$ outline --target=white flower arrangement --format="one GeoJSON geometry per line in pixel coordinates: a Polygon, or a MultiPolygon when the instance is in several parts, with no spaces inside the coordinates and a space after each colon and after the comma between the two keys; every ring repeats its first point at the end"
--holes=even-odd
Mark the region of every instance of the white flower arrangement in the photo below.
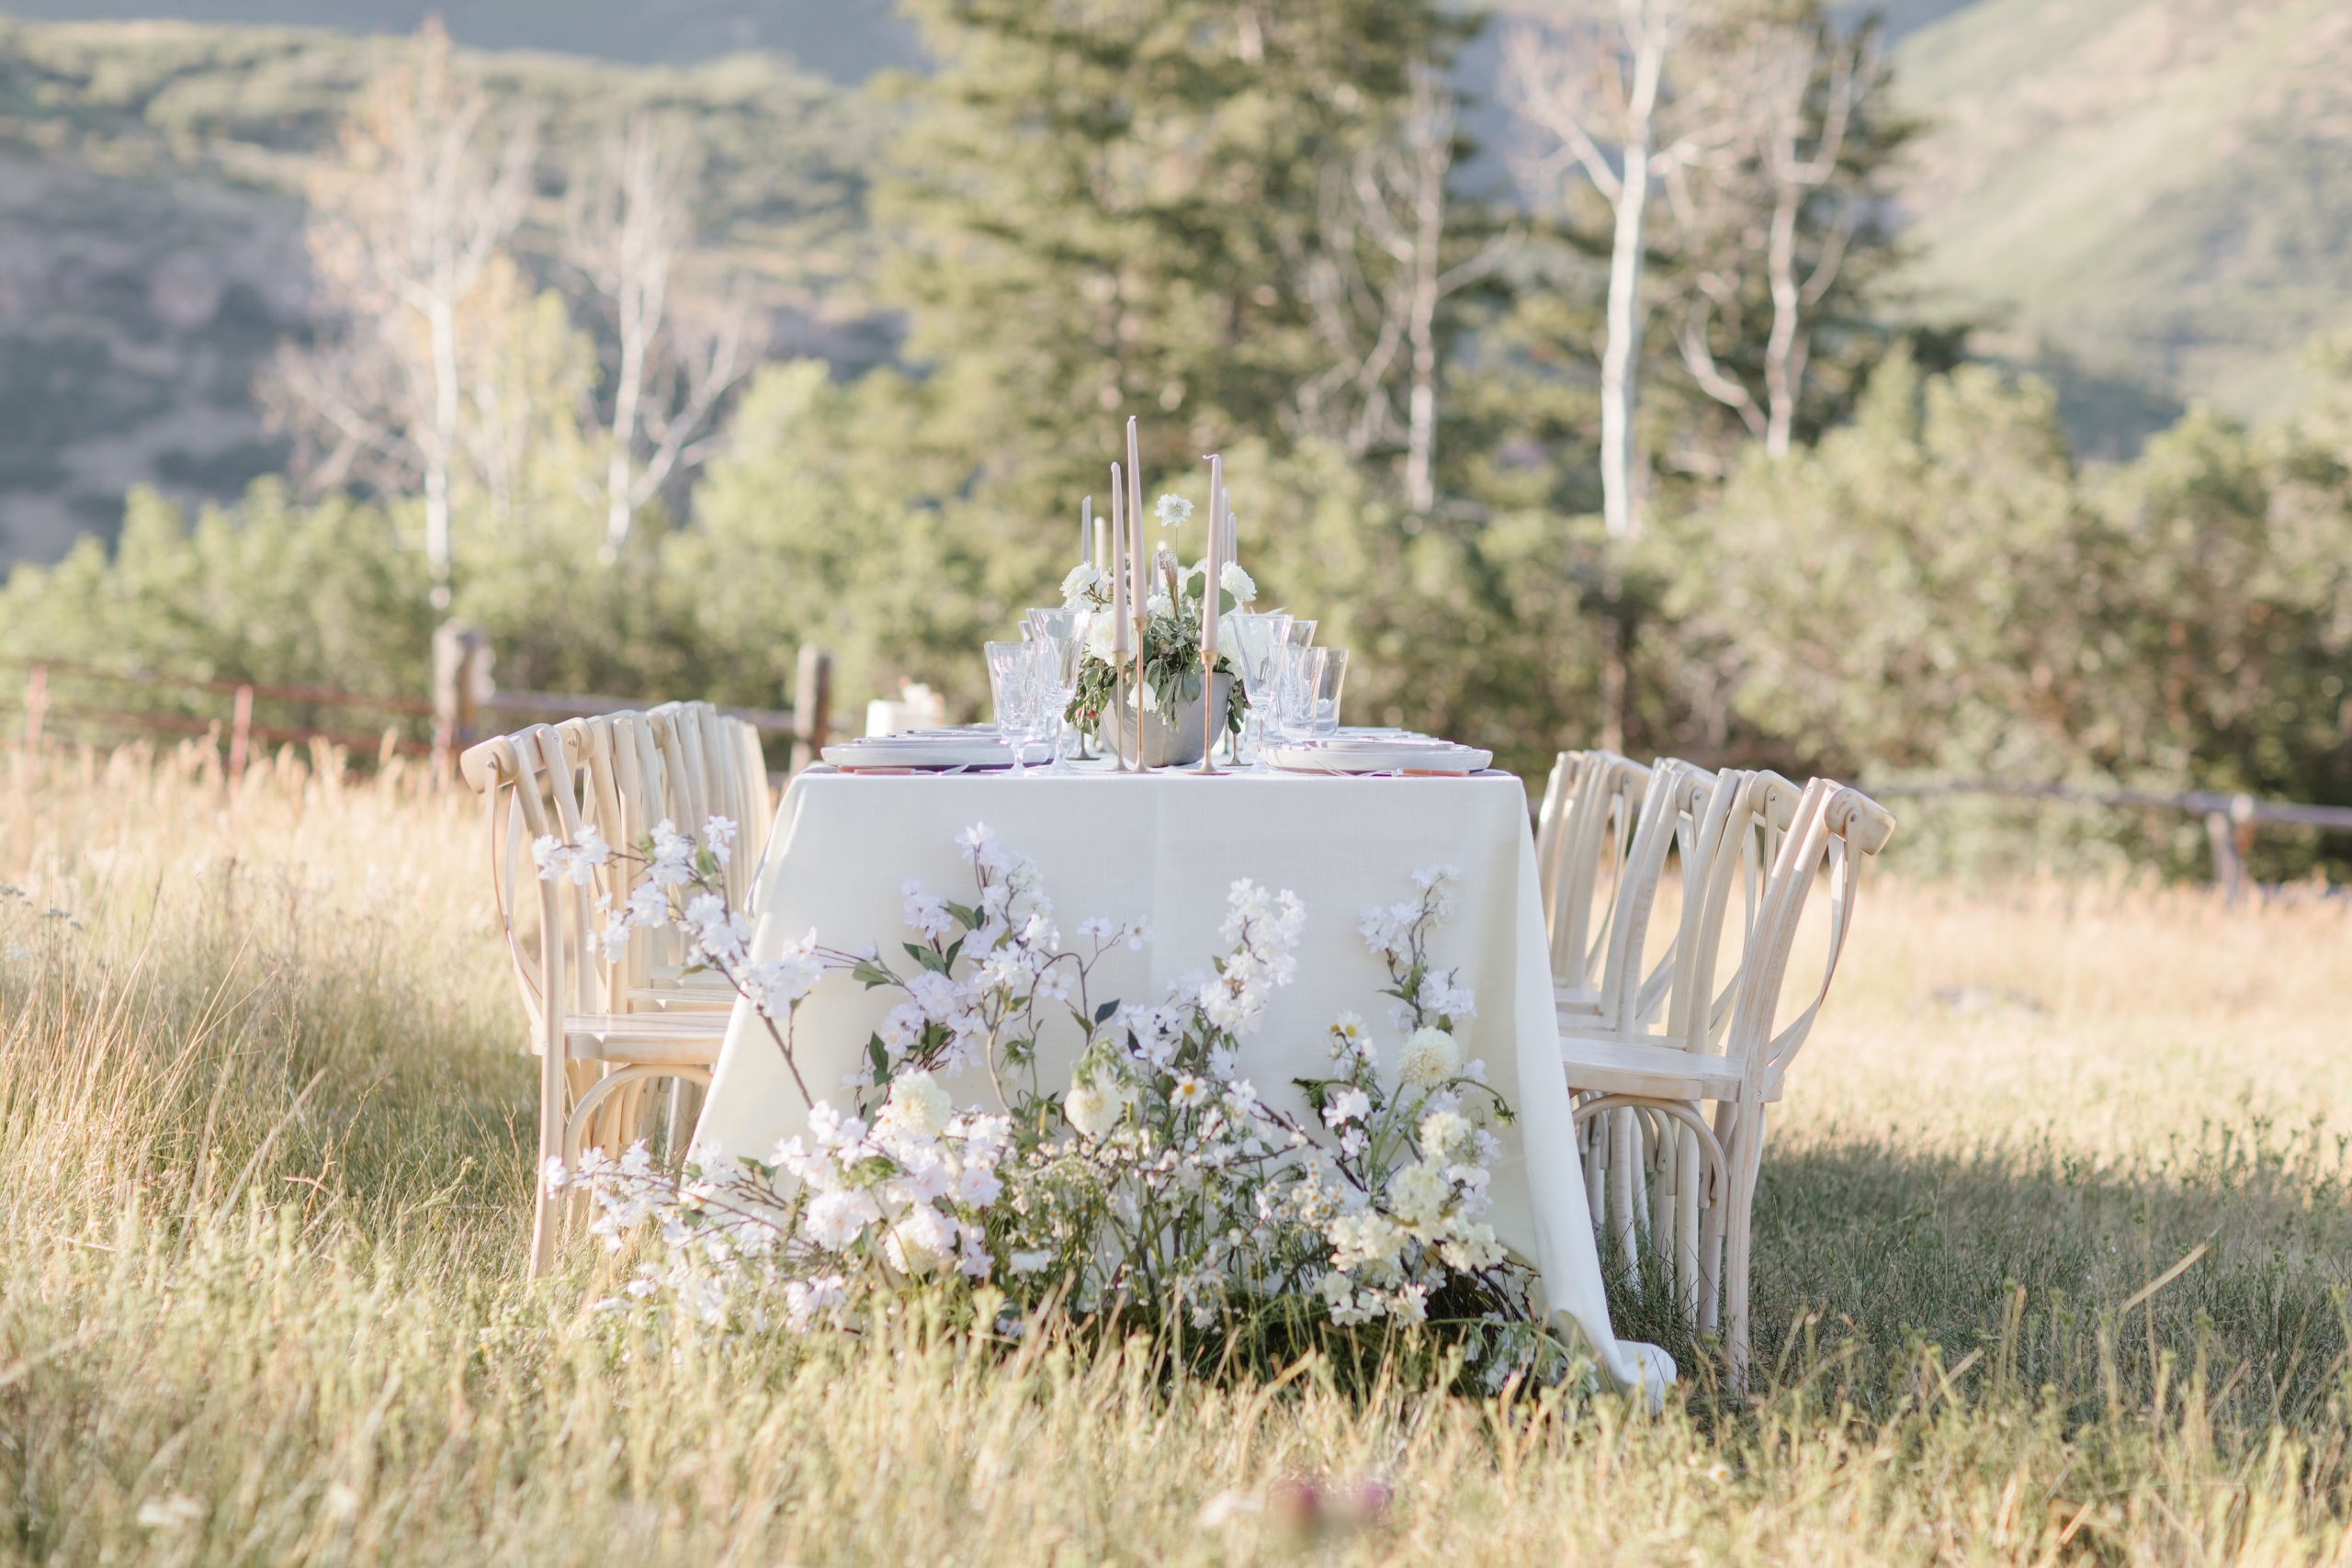
{"type": "Polygon", "coordinates": [[[1092,563],[1082,563],[1071,569],[1060,585],[1063,605],[1067,609],[1099,610],[1108,608],[1113,601],[1113,585],[1107,573],[1092,563]]]}
{"type": "MultiPolygon", "coordinates": [[[[717,891],[730,830],[714,821],[698,845],[662,823],[635,857],[695,958],[731,980],[766,1024],[808,1105],[806,1131],[759,1161],[697,1147],[677,1178],[658,1170],[643,1146],[548,1170],[550,1187],[583,1186],[600,1213],[592,1228],[616,1252],[641,1233],[651,1245],[637,1276],[602,1309],[671,1312],[729,1331],[854,1329],[899,1311],[909,1292],[987,1286],[1008,1334],[1048,1308],[1117,1330],[1183,1324],[1208,1366],[1232,1347],[1293,1357],[1298,1336],[1439,1332],[1491,1388],[1509,1376],[1560,1376],[1566,1353],[1534,1320],[1531,1274],[1507,1256],[1484,1215],[1498,1143],[1485,1122],[1511,1113],[1459,1047],[1471,994],[1427,954],[1452,879],[1432,867],[1413,903],[1368,912],[1363,925],[1408,1027],[1394,1075],[1385,1077],[1363,1019],[1343,1013],[1329,1031],[1333,1077],[1298,1082],[1315,1115],[1302,1122],[1266,1104],[1238,1069],[1240,1043],[1261,1025],[1272,993],[1295,981],[1306,912],[1295,896],[1241,879],[1230,887],[1219,961],[1151,1006],[1092,1000],[1089,983],[1104,954],[1149,942],[1142,921],[1085,920],[1066,950],[1035,867],[978,824],[958,838],[975,890],[968,904],[904,886],[908,967],[820,945],[813,931],[775,960],[751,960],[748,927],[717,891]],[[830,972],[900,995],[836,1102],[809,1096],[789,1027],[796,1005],[830,972]],[[1057,1019],[1077,1031],[1082,1044],[1066,1085],[1039,1081],[1039,1035],[1057,1019]],[[996,1108],[956,1105],[943,1079],[983,1073],[996,1108]]],[[[536,844],[543,877],[567,879],[597,845],[536,844]]],[[[626,930],[651,923],[656,899],[633,897],[616,917],[626,930]]]]}

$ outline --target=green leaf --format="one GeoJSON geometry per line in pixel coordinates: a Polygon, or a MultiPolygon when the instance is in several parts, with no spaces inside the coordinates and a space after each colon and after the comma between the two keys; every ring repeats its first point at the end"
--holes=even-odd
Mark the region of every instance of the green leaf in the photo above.
{"type": "Polygon", "coordinates": [[[889,1063],[887,1050],[877,1032],[869,1036],[866,1054],[873,1067],[875,1083],[878,1086],[888,1083],[889,1076],[889,1063]]]}
{"type": "Polygon", "coordinates": [[[1097,1027],[1110,1019],[1116,1012],[1119,1003],[1114,999],[1108,999],[1102,1003],[1095,1011],[1094,1022],[1097,1027]]]}

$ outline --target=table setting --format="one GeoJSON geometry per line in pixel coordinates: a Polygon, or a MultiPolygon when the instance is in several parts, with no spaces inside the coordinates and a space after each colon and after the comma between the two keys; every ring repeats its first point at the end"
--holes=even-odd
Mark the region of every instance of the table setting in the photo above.
{"type": "MultiPolygon", "coordinates": [[[[1397,728],[1341,723],[1348,651],[1317,647],[1313,616],[1252,608],[1259,590],[1238,563],[1220,457],[1208,458],[1206,551],[1192,568],[1146,546],[1134,421],[1106,518],[1081,504],[1080,558],[1062,582],[1063,604],[1027,611],[1015,636],[987,645],[993,721],[923,728],[832,746],[786,790],[756,874],[743,973],[851,968],[865,984],[796,984],[783,1030],[751,986],[734,1008],[694,1139],[698,1149],[759,1156],[831,1134],[827,1097],[870,1100],[909,1072],[899,1058],[922,1032],[921,992],[952,980],[970,1001],[1022,951],[1040,977],[1094,936],[1083,970],[1089,1002],[1073,1024],[1035,1027],[1002,1063],[994,1043],[922,1058],[945,1097],[1069,1126],[1068,1142],[1091,1145],[1100,1104],[1170,1108],[1205,1081],[1238,1118],[1292,1131],[1302,1162],[1343,1173],[1366,1143],[1354,1106],[1412,1103],[1422,1132],[1403,1136],[1398,1171],[1453,1171],[1454,1200],[1424,1199],[1419,1219],[1369,1179],[1330,1224],[1387,1238],[1314,1276],[1333,1317],[1419,1314],[1456,1280],[1524,1277],[1528,1316],[1581,1351],[1608,1383],[1657,1393],[1674,1374],[1663,1352],[1613,1337],[1559,1055],[1548,946],[1524,785],[1481,750],[1397,728]],[[1279,898],[1281,943],[1261,953],[1250,934],[1279,898]],[[902,985],[888,968],[902,949],[937,976],[902,985]],[[989,882],[989,866],[1018,867],[1019,908],[989,882]],[[943,908],[976,922],[951,945],[938,941],[943,908]],[[1170,1038],[1215,1043],[1206,1057],[1172,1057],[1170,1038]],[[1015,1066],[1041,1089],[1009,1099],[1002,1077],[1015,1066]],[[978,876],[977,903],[942,892],[978,876]],[[1333,1088],[1334,1061],[1365,1094],[1333,1088]],[[1398,931],[1418,944],[1406,968],[1398,931]]],[[[1193,507],[1170,494],[1155,509],[1163,528],[1182,526],[1193,507]]]]}

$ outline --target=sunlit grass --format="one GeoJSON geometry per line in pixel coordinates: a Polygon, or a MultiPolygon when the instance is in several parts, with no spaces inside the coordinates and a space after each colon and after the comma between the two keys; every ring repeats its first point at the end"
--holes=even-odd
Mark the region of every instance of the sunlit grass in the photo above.
{"type": "Polygon", "coordinates": [[[478,808],[410,777],[345,787],[288,763],[227,788],[201,764],[0,760],[0,1559],[34,1562],[1241,1562],[1303,1553],[1362,1562],[2184,1562],[2346,1558],[2345,1293],[2352,1241],[2338,1064],[2352,980],[2352,913],[2322,900],[2231,911],[2199,894],[2052,886],[1999,893],[1871,883],[1835,998],[1779,1116],[1758,1211],[1758,1390],[1734,1404],[1689,1345],[1685,1392],[1655,1415],[1603,1394],[1498,1405],[1398,1390],[1344,1395],[1310,1366],[1273,1389],[1171,1383],[1146,1347],[979,1348],[916,1327],[865,1346],[724,1345],[634,1337],[589,1314],[591,1258],[533,1290],[520,1280],[532,1082],[486,888],[478,808]]]}

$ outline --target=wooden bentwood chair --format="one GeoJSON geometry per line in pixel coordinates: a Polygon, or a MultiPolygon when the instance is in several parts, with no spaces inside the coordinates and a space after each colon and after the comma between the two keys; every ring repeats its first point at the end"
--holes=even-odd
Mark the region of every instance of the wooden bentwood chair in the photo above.
{"type": "MultiPolygon", "coordinates": [[[[1576,1113],[1597,1227],[1605,1224],[1628,1266],[1636,1261],[1644,1217],[1651,1247],[1663,1250],[1682,1306],[1702,1329],[1723,1328],[1735,1382],[1744,1382],[1747,1366],[1752,1209],[1770,1105],[1781,1098],[1786,1070],[1818,1017],[1850,925],[1862,854],[1875,854],[1892,834],[1893,818],[1858,791],[1818,778],[1801,790],[1779,774],[1729,771],[1714,775],[1667,760],[1651,770],[1639,818],[1621,858],[1600,975],[1573,970],[1558,983],[1564,1068],[1578,1100],[1576,1113]],[[1773,1028],[1801,918],[1826,865],[1830,890],[1827,958],[1819,992],[1793,1021],[1773,1028]],[[1679,919],[1664,955],[1646,964],[1647,928],[1671,846],[1680,863],[1679,919]]],[[[1566,905],[1583,891],[1563,880],[1552,902],[1555,940],[1566,905]]]]}
{"type": "Polygon", "coordinates": [[[620,908],[642,875],[642,867],[616,856],[584,886],[539,878],[529,848],[542,835],[575,842],[589,825],[622,852],[666,818],[681,830],[698,833],[707,814],[730,815],[740,834],[729,872],[729,897],[743,908],[767,823],[765,772],[752,773],[757,734],[700,704],[680,704],[650,716],[624,713],[534,727],[479,743],[461,757],[462,774],[486,803],[493,891],[541,1068],[530,1272],[538,1275],[549,1263],[561,1206],[546,1190],[544,1172],[550,1158],[574,1164],[585,1146],[618,1149],[640,1124],[650,1089],[670,1081],[672,1142],[679,1130],[681,1087],[707,1087],[727,1027],[733,992],[714,976],[682,976],[674,932],[639,930],[615,958],[605,954],[597,904],[620,908]]]}

